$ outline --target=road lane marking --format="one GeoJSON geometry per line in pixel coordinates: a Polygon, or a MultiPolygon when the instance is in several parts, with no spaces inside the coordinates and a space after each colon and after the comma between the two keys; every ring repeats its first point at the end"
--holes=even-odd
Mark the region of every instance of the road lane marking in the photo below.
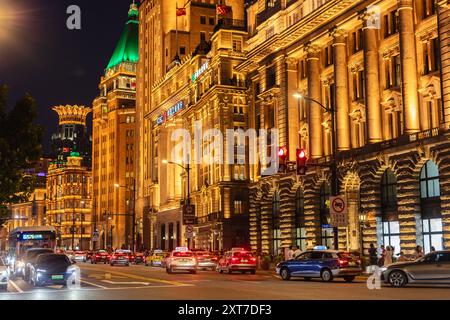
{"type": "Polygon", "coordinates": [[[103,289],[108,289],[107,287],[100,285],[90,282],[89,282],[85,280],[79,280],[83,283],[97,287],[103,289]]]}
{"type": "Polygon", "coordinates": [[[23,293],[24,292],[14,281],[10,280],[10,284],[12,284],[12,285],[19,293],[23,293]]]}
{"type": "Polygon", "coordinates": [[[147,282],[118,282],[107,280],[103,280],[101,281],[109,284],[122,285],[143,285],[148,286],[151,284],[147,282]]]}
{"type": "MultiPolygon", "coordinates": [[[[149,282],[155,282],[169,284],[176,286],[185,286],[185,284],[177,281],[166,280],[153,278],[145,277],[123,272],[108,270],[109,271],[105,271],[105,273],[110,273],[114,275],[124,276],[130,278],[139,280],[143,280],[149,282]]],[[[89,270],[89,267],[85,268],[89,270]]]]}

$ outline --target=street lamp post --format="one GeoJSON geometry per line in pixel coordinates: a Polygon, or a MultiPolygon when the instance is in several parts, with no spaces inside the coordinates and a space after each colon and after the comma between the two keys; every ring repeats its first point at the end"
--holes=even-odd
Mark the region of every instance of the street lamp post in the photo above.
{"type": "MultiPolygon", "coordinates": [[[[181,168],[186,172],[187,176],[187,197],[186,201],[185,201],[188,206],[190,205],[190,172],[191,170],[190,165],[190,161],[187,161],[187,165],[185,166],[181,165],[181,164],[166,160],[163,160],[162,163],[164,164],[168,164],[175,165],[181,168]]],[[[189,248],[191,244],[191,240],[189,237],[188,242],[188,246],[189,248]]]]}
{"type": "MultiPolygon", "coordinates": [[[[338,196],[339,188],[337,174],[337,144],[336,123],[336,111],[334,107],[328,107],[324,106],[321,102],[309,97],[303,95],[299,93],[293,95],[298,99],[302,99],[318,104],[321,108],[330,113],[331,117],[331,154],[332,152],[331,159],[331,176],[332,183],[331,190],[332,196],[338,196]]],[[[338,228],[334,227],[333,229],[334,233],[334,246],[337,251],[339,247],[338,228]]]]}
{"type": "Polygon", "coordinates": [[[189,160],[186,166],[181,165],[181,164],[170,161],[164,160],[161,162],[164,164],[170,164],[175,165],[181,168],[186,172],[187,176],[187,197],[186,202],[189,206],[190,204],[190,172],[191,170],[189,160]]]}
{"type": "Polygon", "coordinates": [[[115,187],[118,188],[124,188],[128,191],[133,193],[133,202],[132,221],[132,245],[131,247],[134,253],[136,251],[135,244],[136,223],[136,180],[137,179],[133,178],[133,187],[132,191],[128,186],[122,186],[118,184],[115,184],[115,187]]]}

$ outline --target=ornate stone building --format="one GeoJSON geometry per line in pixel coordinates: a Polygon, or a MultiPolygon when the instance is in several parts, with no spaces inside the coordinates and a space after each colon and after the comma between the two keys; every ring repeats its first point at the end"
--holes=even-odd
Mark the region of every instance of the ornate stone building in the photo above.
{"type": "MultiPolygon", "coordinates": [[[[76,250],[78,248],[81,250],[86,250],[91,248],[92,200],[92,179],[91,168],[86,165],[86,159],[78,152],[72,151],[69,156],[63,151],[64,155],[58,156],[58,160],[53,161],[49,166],[46,183],[46,225],[55,227],[58,234],[58,246],[68,249],[76,250]]],[[[71,123],[72,124],[86,128],[86,117],[93,109],[77,106],[72,106],[68,105],[53,108],[59,115],[60,129],[63,124],[70,128],[71,123]]],[[[68,130],[68,137],[77,138],[77,134],[68,130]]]]}
{"type": "MultiPolygon", "coordinates": [[[[136,121],[135,107],[136,91],[136,70],[138,58],[138,39],[139,25],[138,18],[139,12],[136,5],[132,3],[128,15],[128,20],[99,85],[100,93],[93,103],[93,201],[95,226],[99,236],[96,247],[131,248],[132,243],[134,203],[135,197],[134,189],[135,177],[135,143],[136,121]]],[[[136,220],[135,238],[138,249],[141,242],[142,220],[136,220]]]]}
{"type": "MultiPolygon", "coordinates": [[[[137,211],[144,224],[144,246],[150,248],[160,247],[168,249],[180,244],[187,244],[181,217],[181,201],[186,198],[186,176],[181,177],[183,170],[179,166],[162,164],[170,154],[171,143],[169,133],[178,127],[187,126],[192,119],[207,119],[213,115],[208,115],[204,102],[199,102],[199,82],[192,80],[192,75],[211,59],[204,56],[213,37],[218,20],[215,6],[220,3],[230,6],[233,10],[226,16],[231,24],[236,20],[244,20],[244,7],[243,0],[228,0],[224,1],[212,0],[203,1],[145,0],[140,4],[139,59],[137,78],[137,106],[136,110],[137,128],[136,136],[137,190],[137,211]],[[181,111],[193,110],[194,106],[197,110],[197,115],[185,120],[180,115],[163,124],[156,121],[162,114],[172,114],[181,111]],[[185,12],[177,17],[176,7],[185,8],[185,12]]],[[[197,206],[203,220],[209,215],[215,214],[219,216],[222,205],[218,202],[220,190],[217,184],[220,180],[215,180],[215,186],[205,191],[208,195],[215,194],[214,198],[203,206],[197,206]]],[[[202,187],[206,185],[206,169],[200,174],[193,168],[192,175],[199,174],[191,181],[196,181],[196,185],[191,184],[192,198],[201,199],[200,192],[202,187]]],[[[233,77],[232,66],[236,62],[230,63],[225,57],[223,70],[227,70],[222,77],[230,82],[233,77]]],[[[207,126],[223,125],[223,123],[208,123],[207,126]]],[[[200,242],[206,241],[206,246],[210,244],[209,239],[200,242]]],[[[214,241],[214,247],[218,247],[217,240],[214,241]]],[[[233,44],[229,39],[228,49],[233,44]]],[[[214,108],[218,109],[216,100],[214,108]]],[[[241,21],[240,30],[244,26],[241,21]]],[[[226,126],[232,125],[229,121],[226,126]]]]}
{"type": "Polygon", "coordinates": [[[336,110],[339,193],[347,196],[349,203],[349,226],[339,229],[339,248],[358,251],[369,248],[369,243],[391,245],[410,254],[416,245],[423,245],[426,253],[433,247],[450,249],[450,189],[448,185],[450,171],[448,133],[450,120],[447,77],[448,61],[449,10],[445,0],[436,8],[433,1],[403,0],[372,0],[366,1],[344,0],[256,0],[247,6],[249,37],[245,47],[246,59],[234,70],[251,81],[252,99],[250,106],[251,122],[265,128],[279,128],[279,144],[288,147],[291,161],[295,161],[295,150],[300,147],[307,148],[310,161],[307,176],[299,177],[292,173],[264,177],[256,170],[252,170],[250,194],[250,237],[252,247],[260,251],[276,253],[292,244],[298,244],[304,249],[319,245],[333,246],[333,229],[329,227],[330,173],[326,166],[332,153],[331,114],[309,100],[298,98],[302,95],[317,100],[325,106],[336,110]]]}

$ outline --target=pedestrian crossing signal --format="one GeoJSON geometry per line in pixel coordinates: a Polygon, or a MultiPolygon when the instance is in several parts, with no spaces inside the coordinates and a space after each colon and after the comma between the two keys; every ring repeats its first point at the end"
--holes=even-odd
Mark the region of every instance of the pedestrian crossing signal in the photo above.
{"type": "Polygon", "coordinates": [[[285,146],[278,148],[279,167],[278,173],[286,173],[287,169],[288,150],[289,149],[285,146]]]}

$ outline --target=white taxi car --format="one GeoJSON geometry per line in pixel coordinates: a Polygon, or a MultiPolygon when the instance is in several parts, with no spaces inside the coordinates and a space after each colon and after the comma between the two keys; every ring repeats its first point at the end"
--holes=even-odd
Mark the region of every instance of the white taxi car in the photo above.
{"type": "Polygon", "coordinates": [[[193,274],[197,274],[197,260],[193,252],[192,252],[186,247],[178,247],[173,251],[167,259],[166,269],[167,273],[171,274],[175,271],[187,271],[193,274]]]}
{"type": "Polygon", "coordinates": [[[5,264],[2,258],[0,258],[0,291],[8,290],[7,289],[7,288],[9,280],[9,269],[5,264]]]}

